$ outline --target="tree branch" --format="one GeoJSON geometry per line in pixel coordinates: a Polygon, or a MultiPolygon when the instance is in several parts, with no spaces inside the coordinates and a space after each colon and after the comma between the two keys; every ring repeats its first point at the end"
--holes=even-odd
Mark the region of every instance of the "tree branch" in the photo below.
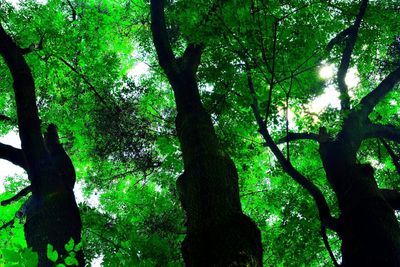
{"type": "Polygon", "coordinates": [[[349,27],[342,31],[338,34],[328,43],[327,48],[328,52],[329,52],[333,49],[334,45],[336,45],[343,42],[348,35],[350,34],[352,27],[349,27]]]}
{"type": "Polygon", "coordinates": [[[326,228],[323,226],[322,225],[320,233],[321,235],[325,246],[334,265],[335,267],[339,267],[340,265],[338,264],[334,255],[329,244],[329,243],[326,232],[326,228]]]}
{"type": "Polygon", "coordinates": [[[203,51],[203,45],[195,44],[189,44],[185,50],[183,55],[182,58],[183,68],[191,73],[196,73],[198,67],[200,63],[201,56],[203,51]]]}
{"type": "MultiPolygon", "coordinates": [[[[113,109],[107,102],[99,93],[92,83],[87,79],[85,75],[81,73],[71,64],[63,58],[61,57],[56,57],[62,62],[75,73],[79,76],[81,77],[81,78],[84,82],[90,89],[101,102],[105,107],[112,111],[113,109]]],[[[118,112],[122,111],[120,107],[115,103],[114,104],[116,108],[118,112]]]]}
{"type": "Polygon", "coordinates": [[[159,61],[160,66],[169,74],[173,74],[176,70],[171,67],[175,65],[175,57],[172,50],[168,36],[165,20],[164,7],[164,0],[150,0],[151,12],[151,29],[153,40],[155,46],[159,61]]]}
{"type": "Polygon", "coordinates": [[[256,121],[259,127],[259,131],[266,143],[266,144],[271,150],[286,173],[309,193],[313,198],[316,203],[319,213],[320,220],[322,225],[337,232],[339,231],[338,227],[337,220],[331,216],[330,209],[327,203],[325,198],[319,188],[317,187],[299,172],[294,168],[290,161],[287,160],[276,144],[273,140],[269,133],[265,123],[260,116],[258,108],[258,104],[255,92],[254,86],[249,68],[247,68],[246,72],[248,83],[249,90],[253,100],[253,102],[251,105],[256,121]]]}
{"type": "Polygon", "coordinates": [[[76,21],[77,15],[77,13],[75,8],[72,4],[70,0],[67,0],[68,5],[71,9],[72,13],[72,20],[75,21],[76,21]]]}
{"type": "Polygon", "coordinates": [[[31,167],[38,166],[37,161],[46,157],[46,151],[41,133],[40,123],[37,106],[36,105],[35,86],[31,71],[22,54],[20,49],[6,32],[0,24],[0,53],[4,59],[10,71],[14,81],[13,85],[17,109],[18,122],[21,145],[27,160],[31,167]]]}
{"type": "Polygon", "coordinates": [[[0,158],[8,161],[26,170],[27,170],[27,165],[24,154],[23,154],[22,150],[6,144],[0,143],[0,158]]]}
{"type": "Polygon", "coordinates": [[[337,76],[337,80],[340,92],[341,106],[343,111],[350,109],[350,98],[348,94],[348,88],[345,81],[345,78],[350,64],[351,58],[357,38],[362,19],[364,16],[368,4],[368,0],[363,0],[361,4],[359,12],[353,25],[348,28],[347,33],[347,40],[345,48],[342,57],[337,76]]]}
{"type": "Polygon", "coordinates": [[[366,131],[364,137],[365,139],[372,138],[384,138],[395,142],[400,143],[400,129],[399,129],[393,125],[383,125],[371,123],[370,123],[366,125],[366,131]]]}
{"type": "Polygon", "coordinates": [[[319,135],[314,133],[288,133],[287,136],[283,137],[277,141],[277,144],[282,144],[282,143],[294,141],[299,140],[310,140],[319,141],[319,135]]]}
{"type": "Polygon", "coordinates": [[[5,114],[0,114],[0,121],[2,121],[8,124],[13,125],[17,124],[17,121],[8,116],[4,115],[5,114]]]}
{"type": "Polygon", "coordinates": [[[360,102],[359,106],[361,107],[361,113],[366,117],[372,112],[374,108],[387,94],[393,90],[400,80],[400,67],[397,68],[397,69],[392,72],[373,90],[364,97],[363,98],[360,102]]]}
{"type": "Polygon", "coordinates": [[[15,220],[15,216],[13,219],[3,224],[0,228],[0,230],[6,229],[8,227],[13,227],[15,220]]]}
{"type": "Polygon", "coordinates": [[[392,160],[392,162],[394,165],[399,175],[400,175],[400,161],[399,163],[400,158],[399,156],[395,154],[395,153],[388,143],[382,138],[379,138],[380,141],[384,146],[392,160]]]}
{"type": "Polygon", "coordinates": [[[381,194],[382,194],[385,199],[394,210],[400,210],[400,192],[394,189],[380,189],[381,194]]]}
{"type": "Polygon", "coordinates": [[[3,200],[1,203],[2,206],[6,206],[11,204],[17,201],[31,192],[31,186],[27,186],[19,192],[14,196],[6,200],[3,200]]]}

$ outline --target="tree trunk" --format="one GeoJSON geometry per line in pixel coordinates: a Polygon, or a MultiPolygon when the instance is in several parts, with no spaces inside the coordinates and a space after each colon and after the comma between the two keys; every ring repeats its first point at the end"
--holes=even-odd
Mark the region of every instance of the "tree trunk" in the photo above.
{"type": "MultiPolygon", "coordinates": [[[[81,240],[81,234],[82,224],[78,207],[76,203],[73,188],[76,180],[76,176],[73,164],[60,143],[58,135],[57,128],[54,124],[50,124],[44,137],[44,141],[48,156],[40,162],[43,164],[37,168],[40,179],[31,179],[36,182],[32,184],[32,195],[26,204],[26,222],[24,226],[26,240],[28,245],[35,251],[39,252],[39,266],[54,266],[54,263],[48,260],[47,253],[47,245],[51,244],[58,253],[59,257],[56,263],[63,263],[67,256],[72,256],[65,250],[65,246],[72,238],[77,245],[81,240]]],[[[75,257],[78,261],[78,266],[84,266],[84,260],[82,251],[80,249],[75,257]]]]}
{"type": "Polygon", "coordinates": [[[337,196],[341,213],[339,218],[340,224],[340,229],[339,234],[342,241],[341,252],[342,250],[342,266],[400,266],[400,230],[394,211],[384,198],[380,192],[374,177],[373,168],[367,164],[358,164],[354,162],[348,162],[349,156],[345,154],[344,145],[334,141],[329,144],[323,144],[320,151],[325,150],[321,154],[325,170],[329,181],[337,196]]]}
{"type": "Polygon", "coordinates": [[[201,108],[190,112],[179,112],[176,119],[176,126],[183,154],[185,170],[178,180],[177,183],[183,208],[186,212],[188,233],[182,245],[182,253],[187,266],[262,266],[262,251],[260,231],[252,220],[242,213],[239,196],[238,175],[233,161],[219,149],[219,144],[212,125],[210,116],[201,108]]]}
{"type": "Polygon", "coordinates": [[[187,266],[262,266],[262,256],[261,233],[253,221],[242,212],[239,196],[238,175],[234,163],[223,151],[220,146],[212,124],[210,115],[203,108],[196,80],[196,72],[199,65],[202,52],[202,45],[192,44],[188,45],[182,57],[176,59],[171,48],[165,23],[163,0],[151,0],[151,27],[154,45],[157,52],[159,64],[164,70],[174,92],[176,107],[178,113],[176,119],[176,129],[181,146],[185,170],[183,174],[178,178],[177,185],[181,202],[187,216],[187,234],[182,244],[182,250],[183,258],[187,266]]]}
{"type": "MultiPolygon", "coordinates": [[[[27,245],[39,254],[39,267],[55,266],[47,258],[47,247],[50,243],[59,254],[58,263],[62,263],[66,256],[65,245],[72,237],[75,244],[79,244],[82,225],[78,208],[74,198],[73,188],[76,180],[74,168],[70,159],[59,142],[56,126],[52,124],[48,126],[45,139],[41,131],[41,124],[36,104],[35,87],[34,80],[29,66],[25,60],[22,51],[0,25],[0,53],[7,65],[13,78],[13,85],[17,109],[19,135],[21,140],[23,159],[31,185],[32,196],[26,201],[21,210],[22,216],[26,216],[26,222],[24,228],[27,245]]],[[[84,266],[83,254],[80,249],[76,256],[79,263],[71,266],[84,266]]]]}
{"type": "Polygon", "coordinates": [[[176,122],[176,128],[181,147],[184,163],[184,173],[178,178],[177,185],[181,202],[187,217],[187,234],[182,244],[182,255],[187,266],[262,266],[262,254],[261,235],[259,230],[253,221],[242,213],[239,196],[238,175],[234,163],[223,151],[220,146],[209,114],[205,110],[201,102],[196,77],[196,72],[200,62],[202,51],[202,45],[194,44],[189,44],[181,58],[176,59],[170,45],[165,23],[163,0],[151,0],[151,29],[159,63],[165,72],[174,92],[177,113],[176,122]]]}
{"type": "MultiPolygon", "coordinates": [[[[65,249],[65,244],[69,242],[72,237],[77,245],[81,240],[80,236],[82,225],[78,209],[73,192],[65,190],[57,192],[38,197],[34,193],[29,200],[33,201],[31,208],[27,210],[26,218],[26,222],[24,226],[25,236],[28,246],[39,254],[39,262],[38,266],[43,267],[55,266],[47,257],[47,244],[51,244],[58,253],[59,257],[57,262],[62,262],[68,254],[65,249]]],[[[80,266],[84,266],[83,252],[80,250],[76,256],[80,266]]]]}

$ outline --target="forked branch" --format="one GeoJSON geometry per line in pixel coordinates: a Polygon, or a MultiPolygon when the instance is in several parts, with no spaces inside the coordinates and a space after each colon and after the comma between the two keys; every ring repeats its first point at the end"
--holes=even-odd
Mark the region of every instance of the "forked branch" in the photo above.
{"type": "Polygon", "coordinates": [[[6,144],[0,143],[0,158],[8,161],[26,170],[27,170],[27,165],[24,154],[23,154],[22,150],[6,144]]]}
{"type": "Polygon", "coordinates": [[[394,210],[400,210],[400,192],[396,191],[398,190],[390,189],[380,189],[380,191],[385,199],[394,210]]]}
{"type": "Polygon", "coordinates": [[[253,101],[251,106],[257,123],[259,127],[259,131],[266,143],[266,144],[271,150],[286,173],[301,186],[310,193],[316,203],[319,212],[319,216],[321,221],[322,227],[326,227],[333,230],[337,232],[339,231],[337,221],[338,220],[331,216],[330,209],[327,203],[325,198],[322,193],[317,186],[316,186],[299,172],[294,167],[285,157],[271,137],[265,123],[260,116],[258,108],[258,103],[255,92],[254,85],[251,74],[249,68],[246,68],[247,79],[248,83],[249,90],[252,97],[253,101]]]}
{"type": "Polygon", "coordinates": [[[400,143],[400,129],[393,125],[387,124],[389,125],[383,125],[372,123],[370,123],[366,125],[365,139],[366,138],[384,138],[395,142],[400,143]]]}
{"type": "Polygon", "coordinates": [[[27,161],[33,169],[38,166],[37,161],[43,159],[47,154],[42,137],[38,110],[36,104],[35,87],[34,82],[30,68],[24,58],[20,48],[15,43],[9,35],[8,35],[0,24],[0,53],[8,67],[11,73],[13,80],[13,86],[15,95],[17,110],[19,132],[22,148],[27,161]]]}
{"type": "Polygon", "coordinates": [[[373,110],[378,103],[390,92],[397,86],[400,80],[400,67],[397,68],[397,69],[392,72],[373,90],[364,97],[361,101],[359,105],[360,105],[361,112],[364,117],[367,117],[373,110]]]}
{"type": "Polygon", "coordinates": [[[348,92],[348,88],[345,79],[348,69],[350,65],[351,58],[355,45],[358,35],[359,30],[361,23],[366,11],[368,3],[368,0],[363,0],[361,3],[360,9],[355,21],[354,24],[344,31],[343,31],[337,36],[344,37],[339,35],[347,34],[346,44],[343,52],[340,65],[338,70],[337,79],[338,84],[340,92],[341,105],[342,111],[349,110],[350,108],[350,98],[348,92]]]}
{"type": "Polygon", "coordinates": [[[31,192],[31,186],[27,186],[19,192],[14,196],[6,200],[3,200],[1,203],[2,206],[6,206],[11,204],[17,201],[31,192]]]}

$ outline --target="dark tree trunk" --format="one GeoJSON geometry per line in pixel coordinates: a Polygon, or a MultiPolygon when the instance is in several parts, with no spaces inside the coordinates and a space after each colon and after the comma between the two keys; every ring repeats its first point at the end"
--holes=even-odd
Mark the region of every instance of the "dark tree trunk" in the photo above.
{"type": "Polygon", "coordinates": [[[341,213],[339,219],[340,224],[339,233],[342,243],[341,249],[342,253],[342,266],[400,266],[400,230],[394,211],[384,198],[375,181],[373,168],[367,164],[358,164],[351,160],[353,157],[348,149],[350,146],[337,141],[333,141],[325,143],[321,143],[320,152],[328,179],[337,196],[341,213]]]}
{"type": "MultiPolygon", "coordinates": [[[[45,196],[38,197],[34,195],[30,198],[38,201],[37,206],[28,210],[26,216],[27,218],[24,226],[25,236],[28,246],[39,254],[39,262],[38,266],[54,266],[54,263],[47,259],[47,244],[51,244],[58,253],[60,263],[67,255],[64,246],[73,237],[75,245],[79,243],[81,239],[80,235],[81,233],[82,224],[80,219],[79,210],[76,204],[74,196],[72,192],[64,191],[60,190],[59,192],[53,192],[45,196]]],[[[76,257],[80,266],[84,266],[83,252],[79,251],[76,257]]]]}
{"type": "MultiPolygon", "coordinates": [[[[75,245],[81,241],[81,230],[82,226],[79,211],[74,197],[73,188],[75,181],[75,172],[71,161],[59,142],[56,126],[52,124],[48,125],[46,136],[42,136],[40,121],[36,104],[35,86],[31,71],[23,56],[23,50],[17,46],[11,38],[0,25],[0,53],[4,59],[13,77],[13,85],[17,109],[19,135],[21,140],[21,150],[15,149],[5,146],[1,146],[4,153],[8,151],[10,161],[26,169],[31,185],[32,196],[26,201],[19,214],[26,217],[26,222],[24,226],[25,236],[28,246],[39,254],[39,267],[55,266],[47,257],[47,247],[50,243],[58,253],[60,263],[66,257],[65,244],[73,237],[75,245]]],[[[79,251],[76,256],[79,262],[78,266],[84,266],[83,251],[79,251]]]]}
{"type": "Polygon", "coordinates": [[[238,175],[234,163],[220,148],[211,122],[210,115],[205,112],[203,107],[179,112],[176,119],[176,127],[183,154],[185,170],[178,180],[177,184],[180,194],[182,205],[186,212],[188,233],[182,245],[182,252],[187,266],[229,266],[233,264],[237,266],[260,266],[262,255],[261,239],[260,232],[253,221],[242,213],[239,196],[238,175]]]}
{"type": "Polygon", "coordinates": [[[176,128],[183,155],[184,165],[184,172],[179,178],[177,182],[181,202],[187,216],[187,234],[182,244],[182,253],[186,266],[262,266],[262,255],[261,234],[254,222],[242,212],[239,196],[238,175],[233,161],[225,154],[220,146],[212,124],[210,115],[205,111],[201,102],[196,79],[196,71],[200,61],[202,50],[200,45],[189,44],[182,58],[176,59],[169,44],[164,17],[163,0],[151,0],[153,42],[156,48],[160,65],[165,71],[174,92],[177,111],[176,128]]]}

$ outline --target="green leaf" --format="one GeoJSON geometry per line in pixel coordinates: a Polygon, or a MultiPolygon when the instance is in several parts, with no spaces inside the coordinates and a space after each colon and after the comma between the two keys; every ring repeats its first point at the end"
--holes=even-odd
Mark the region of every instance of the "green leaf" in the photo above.
{"type": "Polygon", "coordinates": [[[4,259],[8,262],[19,262],[21,258],[20,254],[18,252],[11,250],[7,249],[3,249],[5,250],[2,250],[2,254],[4,259]]]}
{"type": "Polygon", "coordinates": [[[75,246],[73,250],[76,252],[81,250],[82,246],[82,241],[77,244],[75,246]]]}
{"type": "Polygon", "coordinates": [[[51,244],[48,244],[47,247],[47,256],[50,261],[55,262],[57,261],[58,257],[58,253],[51,244]]]}
{"type": "Polygon", "coordinates": [[[69,242],[65,244],[65,248],[67,252],[69,252],[73,250],[74,248],[75,242],[74,244],[74,239],[72,238],[68,241],[69,242]]]}
{"type": "Polygon", "coordinates": [[[69,266],[74,265],[79,265],[79,263],[75,257],[69,256],[65,259],[65,264],[69,266]]]}
{"type": "Polygon", "coordinates": [[[38,253],[34,252],[29,248],[25,248],[22,253],[21,256],[24,260],[25,267],[36,267],[38,264],[38,253]]]}

